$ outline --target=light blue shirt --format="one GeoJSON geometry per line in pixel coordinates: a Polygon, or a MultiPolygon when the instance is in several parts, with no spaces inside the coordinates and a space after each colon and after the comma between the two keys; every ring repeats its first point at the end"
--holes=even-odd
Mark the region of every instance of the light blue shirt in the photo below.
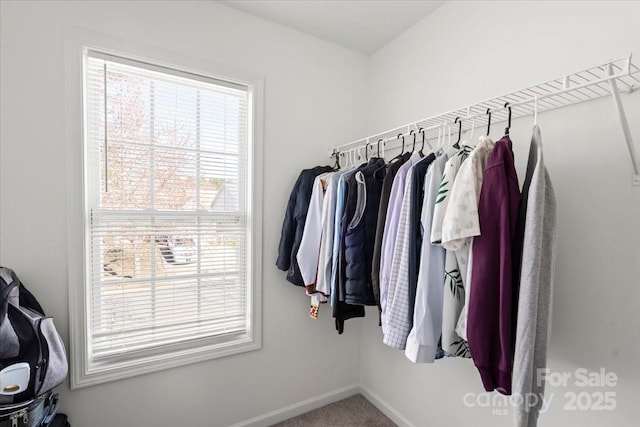
{"type": "Polygon", "coordinates": [[[338,258],[341,239],[342,217],[344,213],[346,194],[346,188],[347,180],[356,172],[356,168],[351,168],[343,173],[339,178],[338,182],[334,226],[333,252],[332,257],[331,280],[331,304],[333,307],[336,303],[338,298],[338,258]]]}
{"type": "Polygon", "coordinates": [[[420,223],[426,237],[422,242],[419,263],[419,270],[414,308],[413,326],[407,338],[405,356],[415,363],[433,363],[437,356],[438,348],[438,343],[442,334],[442,319],[444,292],[443,280],[445,276],[445,249],[438,245],[433,245],[430,241],[434,210],[445,165],[448,158],[446,154],[439,157],[430,165],[425,177],[424,186],[424,195],[420,223]]]}

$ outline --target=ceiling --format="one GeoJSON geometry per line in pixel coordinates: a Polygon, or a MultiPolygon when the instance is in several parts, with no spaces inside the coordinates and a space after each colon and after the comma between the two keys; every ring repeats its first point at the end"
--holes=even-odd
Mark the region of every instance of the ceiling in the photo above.
{"type": "Polygon", "coordinates": [[[354,50],[369,54],[373,53],[440,6],[445,1],[406,0],[258,0],[229,0],[220,2],[230,7],[298,30],[354,50]]]}

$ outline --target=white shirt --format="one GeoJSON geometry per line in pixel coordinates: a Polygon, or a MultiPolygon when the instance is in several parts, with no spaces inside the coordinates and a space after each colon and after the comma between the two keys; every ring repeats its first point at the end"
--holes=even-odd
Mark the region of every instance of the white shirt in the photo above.
{"type": "Polygon", "coordinates": [[[444,166],[447,160],[447,155],[442,155],[434,160],[428,169],[424,183],[424,196],[420,220],[424,235],[420,253],[418,277],[414,307],[413,326],[407,339],[405,354],[407,358],[416,363],[434,363],[442,330],[443,286],[445,255],[445,251],[442,247],[431,244],[430,238],[435,204],[439,197],[439,189],[442,179],[444,166]]]}
{"type": "MultiPolygon", "coordinates": [[[[308,210],[300,246],[297,255],[297,259],[301,275],[303,279],[305,286],[315,285],[316,281],[322,233],[322,213],[325,189],[329,178],[334,172],[330,172],[319,175],[315,178],[308,210]]],[[[326,301],[326,298],[319,298],[320,303],[326,301]]]]}
{"type": "Polygon", "coordinates": [[[460,167],[449,196],[450,200],[445,213],[442,228],[442,246],[446,249],[456,251],[456,257],[464,286],[465,296],[465,303],[457,323],[456,333],[465,340],[467,339],[466,326],[472,267],[471,252],[473,237],[480,234],[478,211],[479,198],[488,157],[496,144],[489,138],[483,135],[478,144],[460,167]]]}

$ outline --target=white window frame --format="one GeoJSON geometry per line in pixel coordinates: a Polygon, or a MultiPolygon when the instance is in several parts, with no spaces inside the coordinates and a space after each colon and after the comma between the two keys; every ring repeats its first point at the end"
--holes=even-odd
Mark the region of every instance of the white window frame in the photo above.
{"type": "Polygon", "coordinates": [[[93,385],[254,350],[261,349],[261,278],[263,153],[262,148],[263,110],[263,81],[262,77],[197,58],[77,28],[67,28],[65,32],[66,116],[68,199],[68,264],[70,339],[70,383],[72,389],[93,385]],[[85,168],[84,107],[84,85],[83,60],[88,49],[140,62],[176,70],[196,76],[202,76],[246,86],[248,90],[248,168],[247,209],[248,213],[247,258],[247,285],[248,333],[233,341],[216,340],[192,342],[188,346],[173,348],[170,352],[160,349],[144,353],[141,357],[116,361],[98,365],[90,363],[87,331],[88,313],[88,293],[86,261],[89,241],[86,201],[87,172],[85,168]]]}

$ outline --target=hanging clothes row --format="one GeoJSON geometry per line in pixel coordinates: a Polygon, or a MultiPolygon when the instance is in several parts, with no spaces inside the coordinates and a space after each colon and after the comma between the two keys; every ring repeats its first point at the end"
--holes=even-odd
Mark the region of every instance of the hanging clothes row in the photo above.
{"type": "MultiPolygon", "coordinates": [[[[539,127],[534,126],[527,169],[521,193],[508,126],[503,137],[496,142],[489,138],[489,121],[486,134],[475,143],[460,141],[445,143],[444,132],[433,150],[417,150],[415,133],[411,152],[404,152],[404,135],[402,153],[387,162],[380,157],[368,158],[369,146],[365,147],[366,162],[340,168],[338,154],[335,167],[324,166],[302,171],[291,193],[284,222],[277,265],[283,270],[289,270],[287,280],[304,287],[311,298],[311,315],[316,318],[322,303],[329,302],[338,332],[343,334],[345,321],[353,317],[365,317],[364,306],[378,306],[383,343],[404,353],[414,363],[431,363],[444,356],[472,358],[485,389],[506,394],[543,392],[530,375],[545,364],[555,240],[555,195],[543,159],[539,127]]],[[[522,407],[523,426],[534,408],[522,407]]]]}

